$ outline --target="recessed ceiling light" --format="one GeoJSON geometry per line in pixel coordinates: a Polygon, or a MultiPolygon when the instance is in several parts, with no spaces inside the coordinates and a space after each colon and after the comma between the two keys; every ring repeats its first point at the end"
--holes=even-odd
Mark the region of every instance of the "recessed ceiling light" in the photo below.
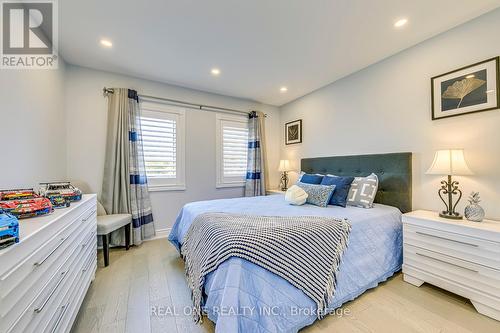
{"type": "Polygon", "coordinates": [[[111,48],[113,45],[111,41],[106,39],[101,39],[100,42],[101,45],[108,48],[111,48]]]}
{"type": "Polygon", "coordinates": [[[218,76],[220,73],[220,69],[216,68],[212,68],[214,69],[211,69],[211,74],[215,76],[218,76]]]}
{"type": "Polygon", "coordinates": [[[469,74],[471,75],[467,75],[465,78],[467,79],[476,77],[475,76],[474,74],[469,74]]]}
{"type": "Polygon", "coordinates": [[[280,92],[283,93],[287,92],[288,90],[288,88],[284,86],[280,88],[280,92]]]}
{"type": "Polygon", "coordinates": [[[394,23],[394,27],[398,28],[402,27],[408,23],[408,19],[404,18],[398,20],[394,23]]]}

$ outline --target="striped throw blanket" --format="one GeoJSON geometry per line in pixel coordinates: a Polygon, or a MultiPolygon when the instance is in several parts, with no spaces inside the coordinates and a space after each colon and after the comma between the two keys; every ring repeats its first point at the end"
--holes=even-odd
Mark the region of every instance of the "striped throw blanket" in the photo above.
{"type": "Polygon", "coordinates": [[[213,271],[228,258],[239,257],[258,265],[283,278],[309,296],[317,305],[319,318],[325,315],[328,303],[333,298],[336,287],[336,276],[344,250],[346,249],[351,226],[346,220],[332,218],[309,216],[260,216],[238,215],[223,213],[205,213],[198,216],[193,222],[184,238],[181,253],[185,260],[185,266],[188,284],[191,289],[194,306],[194,321],[201,322],[202,315],[201,311],[202,291],[206,275],[213,271]]]}

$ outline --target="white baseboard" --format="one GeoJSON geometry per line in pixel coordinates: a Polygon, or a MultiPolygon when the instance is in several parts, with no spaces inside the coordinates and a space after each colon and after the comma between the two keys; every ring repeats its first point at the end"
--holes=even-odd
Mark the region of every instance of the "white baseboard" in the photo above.
{"type": "Polygon", "coordinates": [[[156,235],[153,237],[149,239],[147,239],[148,241],[151,240],[166,238],[167,238],[170,233],[172,228],[165,228],[163,229],[157,229],[156,231],[156,235]]]}

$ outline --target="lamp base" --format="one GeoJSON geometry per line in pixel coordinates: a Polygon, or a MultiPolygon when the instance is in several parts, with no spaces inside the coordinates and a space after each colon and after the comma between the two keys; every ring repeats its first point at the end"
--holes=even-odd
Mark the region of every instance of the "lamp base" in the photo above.
{"type": "Polygon", "coordinates": [[[457,215],[450,214],[443,212],[442,211],[439,215],[440,217],[449,219],[458,220],[462,220],[463,218],[463,216],[457,213],[457,215]]]}
{"type": "Polygon", "coordinates": [[[282,174],[281,180],[280,181],[280,185],[281,191],[286,192],[288,188],[288,176],[286,171],[285,170],[282,174]]]}
{"type": "Polygon", "coordinates": [[[440,212],[439,216],[443,218],[451,219],[456,220],[460,220],[464,218],[459,213],[455,211],[455,209],[462,196],[462,191],[458,188],[459,183],[457,181],[453,181],[451,175],[448,175],[447,180],[441,181],[441,187],[438,191],[439,196],[442,201],[446,206],[446,210],[440,212]],[[457,200],[453,203],[453,194],[458,196],[457,200]],[[447,203],[443,195],[447,195],[448,202],[447,203]]]}

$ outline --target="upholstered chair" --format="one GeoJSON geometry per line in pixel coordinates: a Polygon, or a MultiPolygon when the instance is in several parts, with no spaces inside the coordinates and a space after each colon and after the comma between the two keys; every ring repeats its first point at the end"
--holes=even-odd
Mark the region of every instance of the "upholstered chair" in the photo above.
{"type": "MultiPolygon", "coordinates": [[[[132,216],[129,214],[114,214],[108,215],[105,209],[99,201],[97,201],[97,235],[102,239],[104,262],[105,266],[109,266],[109,237],[110,233],[122,227],[125,227],[125,240],[126,250],[128,250],[130,246],[130,240],[132,216]]],[[[79,180],[71,180],[71,183],[80,189],[84,193],[94,193],[86,182],[79,180]]]]}
{"type": "Polygon", "coordinates": [[[98,200],[97,205],[97,235],[101,237],[103,249],[104,263],[105,267],[109,265],[109,234],[114,231],[120,229],[121,227],[125,227],[125,242],[126,250],[129,250],[130,244],[130,238],[132,218],[132,214],[107,214],[106,211],[100,202],[98,200]]]}

